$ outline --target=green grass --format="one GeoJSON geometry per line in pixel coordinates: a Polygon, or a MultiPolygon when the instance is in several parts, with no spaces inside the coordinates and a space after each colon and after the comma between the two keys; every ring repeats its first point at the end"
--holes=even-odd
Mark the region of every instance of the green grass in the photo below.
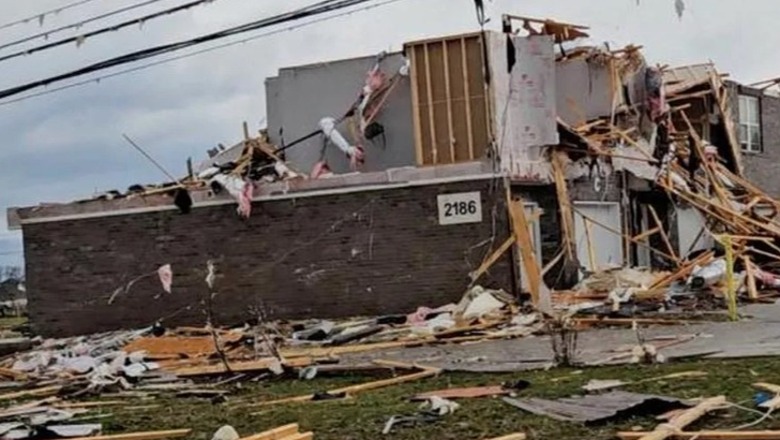
{"type": "MultiPolygon", "coordinates": [[[[709,375],[703,378],[689,378],[630,385],[622,388],[629,391],[660,394],[683,398],[706,397],[725,394],[731,402],[740,402],[749,407],[753,406],[751,399],[755,392],[750,385],[758,381],[780,383],[780,371],[777,367],[778,359],[765,358],[728,361],[708,361],[679,363],[657,366],[629,366],[588,369],[578,373],[571,369],[560,369],[512,374],[449,374],[363,393],[350,400],[277,405],[269,407],[246,407],[249,403],[320,391],[376,379],[356,376],[317,379],[307,382],[289,379],[249,384],[245,383],[232,394],[227,403],[213,404],[206,400],[168,397],[137,403],[141,405],[155,404],[160,406],[149,409],[108,407],[101,410],[112,415],[101,420],[107,433],[180,428],[193,428],[193,439],[208,440],[216,429],[225,423],[234,426],[241,435],[248,435],[287,423],[298,422],[304,430],[313,430],[317,440],[373,439],[379,437],[385,422],[391,415],[414,413],[418,406],[407,399],[418,392],[454,387],[492,385],[511,380],[525,379],[533,384],[520,395],[553,398],[581,394],[581,386],[591,379],[607,379],[636,380],[690,370],[707,371],[709,375]]],[[[483,439],[520,431],[528,434],[531,439],[580,440],[612,439],[616,431],[639,427],[650,429],[659,422],[650,417],[640,417],[602,426],[588,427],[572,423],[564,423],[524,413],[495,398],[462,400],[460,410],[436,423],[412,428],[400,427],[385,438],[402,440],[483,439]]],[[[734,408],[702,418],[692,429],[727,429],[758,418],[756,414],[734,408]]],[[[759,425],[763,429],[780,429],[780,419],[759,425]]]]}

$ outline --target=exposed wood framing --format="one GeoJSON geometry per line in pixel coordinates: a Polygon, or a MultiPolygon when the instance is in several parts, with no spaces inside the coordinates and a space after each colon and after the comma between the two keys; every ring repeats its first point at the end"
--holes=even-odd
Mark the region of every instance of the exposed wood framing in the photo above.
{"type": "Polygon", "coordinates": [[[677,257],[668,235],[664,229],[663,224],[658,215],[656,211],[652,205],[647,205],[653,219],[657,226],[659,234],[660,234],[665,245],[670,255],[674,257],[673,260],[678,266],[681,260],[677,257]]]}
{"type": "Polygon", "coordinates": [[[456,143],[454,132],[453,115],[453,106],[451,90],[451,81],[449,67],[450,66],[448,52],[447,43],[446,40],[441,42],[442,46],[444,69],[444,80],[445,88],[447,123],[448,131],[449,135],[446,143],[449,145],[450,157],[452,162],[456,162],[455,142],[456,143]]]}
{"type": "Polygon", "coordinates": [[[476,160],[484,156],[489,142],[490,117],[489,113],[488,96],[484,82],[482,36],[478,33],[407,43],[405,47],[412,65],[411,78],[416,159],[419,166],[448,164],[476,160]]]}
{"type": "Polygon", "coordinates": [[[522,262],[525,274],[528,278],[528,284],[533,304],[538,305],[540,300],[542,279],[540,271],[540,265],[536,258],[534,247],[529,231],[529,226],[525,214],[524,204],[522,200],[515,200],[510,202],[510,214],[512,221],[512,227],[518,248],[522,257],[522,262]]]}
{"type": "Polygon", "coordinates": [[[469,274],[472,283],[477,281],[491,266],[515,243],[516,239],[515,235],[513,234],[490,255],[489,255],[477,269],[469,274]]]}
{"type": "Polygon", "coordinates": [[[468,141],[469,156],[473,158],[475,157],[474,150],[474,141],[473,136],[471,107],[470,104],[471,95],[469,83],[469,77],[467,60],[466,43],[465,39],[461,38],[460,41],[460,45],[462,53],[462,61],[461,65],[463,73],[464,91],[467,135],[468,141]]]}
{"type": "Polygon", "coordinates": [[[727,101],[728,95],[726,92],[726,87],[721,78],[714,72],[710,72],[710,80],[712,89],[714,93],[716,102],[725,128],[735,162],[736,170],[736,174],[742,175],[743,170],[742,163],[742,157],[741,146],[738,139],[736,127],[734,125],[734,118],[731,107],[727,101]]]}
{"type": "Polygon", "coordinates": [[[420,61],[417,57],[417,51],[412,48],[411,52],[410,69],[411,92],[412,98],[414,135],[416,162],[419,166],[424,164],[423,151],[423,145],[421,121],[421,110],[419,103],[421,99],[418,80],[418,71],[420,67],[420,61]]]}
{"type": "Polygon", "coordinates": [[[566,252],[567,261],[575,261],[574,248],[575,244],[573,220],[573,213],[568,191],[567,183],[565,177],[564,164],[566,153],[557,150],[552,152],[552,169],[558,200],[561,221],[562,243],[566,252]]]}
{"type": "Polygon", "coordinates": [[[432,164],[438,164],[438,154],[436,133],[433,101],[432,82],[430,64],[430,53],[427,42],[423,47],[424,53],[424,59],[427,96],[426,95],[427,103],[430,135],[432,164]]]}
{"type": "Polygon", "coordinates": [[[584,228],[585,226],[585,232],[588,250],[588,254],[590,266],[590,271],[598,271],[598,266],[597,259],[595,253],[595,249],[592,240],[592,228],[591,224],[589,220],[583,217],[584,228]]]}

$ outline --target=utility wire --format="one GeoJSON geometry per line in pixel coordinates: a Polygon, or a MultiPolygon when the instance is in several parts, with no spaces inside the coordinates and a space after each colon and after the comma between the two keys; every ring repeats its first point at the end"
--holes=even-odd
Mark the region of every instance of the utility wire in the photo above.
{"type": "Polygon", "coordinates": [[[111,26],[68,38],[63,39],[7,55],[0,55],[0,62],[46,50],[74,42],[79,45],[89,38],[102,34],[116,31],[131,26],[144,23],[153,19],[190,9],[196,6],[213,2],[215,0],[196,0],[178,6],[127,21],[111,26]]]}
{"type": "Polygon", "coordinates": [[[40,38],[47,38],[54,34],[67,30],[80,28],[81,26],[132,10],[156,3],[163,0],[146,0],[139,3],[134,4],[121,8],[102,14],[88,18],[84,20],[47,31],[42,32],[0,45],[0,49],[16,46],[20,44],[40,38]]]}
{"type": "Polygon", "coordinates": [[[125,64],[150,58],[239,34],[330,12],[369,2],[374,0],[326,0],[300,9],[256,21],[243,25],[208,34],[192,39],[155,47],[134,52],[100,62],[58,75],[0,91],[0,99],[15,95],[35,88],[45,86],[98,71],[125,64]]]}
{"type": "Polygon", "coordinates": [[[65,5],[61,7],[39,13],[29,17],[21,19],[11,22],[0,25],[0,30],[5,29],[16,26],[21,24],[25,24],[33,20],[38,20],[41,26],[45,17],[49,15],[57,14],[63,11],[74,8],[81,5],[95,1],[96,0],[80,0],[75,2],[65,5]]]}
{"type": "Polygon", "coordinates": [[[188,58],[218,50],[257,40],[266,37],[301,28],[364,11],[380,7],[388,4],[400,2],[404,0],[386,0],[382,2],[357,9],[332,15],[326,17],[308,21],[304,23],[268,32],[251,37],[207,48],[181,55],[145,64],[132,68],[93,78],[79,82],[27,95],[7,101],[0,102],[0,106],[3,106],[50,94],[69,89],[87,85],[94,83],[100,83],[103,79],[108,79],[143,70],[160,65],[188,58]]]}

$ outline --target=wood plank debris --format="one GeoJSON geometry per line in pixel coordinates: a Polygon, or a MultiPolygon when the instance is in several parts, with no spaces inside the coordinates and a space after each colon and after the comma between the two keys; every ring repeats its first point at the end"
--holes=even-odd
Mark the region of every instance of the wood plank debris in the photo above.
{"type": "Polygon", "coordinates": [[[677,433],[682,431],[686,427],[705,415],[709,412],[723,408],[726,403],[726,398],[723,396],[717,396],[705,400],[694,407],[684,411],[678,415],[669,420],[669,422],[658,426],[651,432],[647,433],[639,438],[641,440],[663,440],[674,437],[677,433]]]}

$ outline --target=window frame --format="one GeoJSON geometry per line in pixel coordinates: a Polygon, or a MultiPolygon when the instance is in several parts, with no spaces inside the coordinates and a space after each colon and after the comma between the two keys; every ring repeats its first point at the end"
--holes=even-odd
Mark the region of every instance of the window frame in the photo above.
{"type": "Polygon", "coordinates": [[[763,142],[761,126],[761,101],[760,97],[749,94],[740,93],[738,96],[740,140],[739,140],[741,151],[748,153],[759,153],[763,152],[763,142]],[[756,129],[758,133],[758,141],[754,144],[751,134],[752,129],[756,129]],[[755,115],[751,115],[751,110],[754,110],[755,115]],[[747,142],[743,142],[743,135],[745,140],[747,142]],[[743,113],[745,117],[743,120],[743,113]]]}

